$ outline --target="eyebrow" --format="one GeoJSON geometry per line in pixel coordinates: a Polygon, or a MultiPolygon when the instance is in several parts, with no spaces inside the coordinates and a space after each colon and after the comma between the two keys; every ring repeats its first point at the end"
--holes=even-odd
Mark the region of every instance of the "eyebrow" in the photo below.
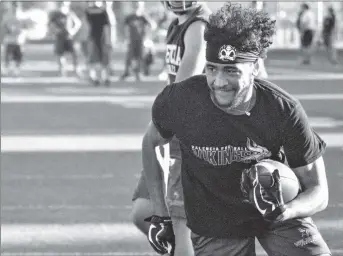
{"type": "MultiPolygon", "coordinates": [[[[228,69],[238,71],[240,71],[236,66],[232,65],[233,66],[229,65],[231,66],[219,66],[220,69],[222,67],[224,69],[228,69]]],[[[208,63],[207,62],[206,67],[212,67],[217,68],[218,66],[215,65],[210,63],[208,63]]]]}

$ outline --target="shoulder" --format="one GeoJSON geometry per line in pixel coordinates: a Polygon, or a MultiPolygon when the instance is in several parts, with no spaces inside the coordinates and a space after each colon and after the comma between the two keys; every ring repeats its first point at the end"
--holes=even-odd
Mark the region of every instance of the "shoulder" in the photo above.
{"type": "Polygon", "coordinates": [[[192,76],[186,79],[176,83],[174,83],[175,89],[179,96],[177,97],[188,99],[189,96],[200,93],[205,89],[205,90],[208,88],[207,83],[206,76],[203,74],[198,75],[192,76]]]}
{"type": "Polygon", "coordinates": [[[300,104],[299,100],[289,93],[275,84],[266,80],[259,79],[255,78],[255,86],[257,87],[258,91],[262,96],[268,104],[272,104],[277,105],[275,107],[280,109],[283,110],[287,110],[292,111],[300,104]]]}
{"type": "Polygon", "coordinates": [[[189,42],[192,42],[194,45],[199,44],[199,45],[204,44],[203,35],[206,27],[205,23],[204,23],[200,21],[195,21],[188,26],[186,32],[185,30],[184,38],[186,45],[188,41],[189,42]],[[196,38],[199,40],[194,40],[196,38]]]}
{"type": "Polygon", "coordinates": [[[162,92],[162,94],[170,99],[174,99],[178,101],[181,100],[186,99],[191,95],[193,95],[202,91],[202,89],[207,89],[207,85],[206,76],[202,74],[200,75],[193,76],[179,82],[173,83],[166,86],[162,92]]]}

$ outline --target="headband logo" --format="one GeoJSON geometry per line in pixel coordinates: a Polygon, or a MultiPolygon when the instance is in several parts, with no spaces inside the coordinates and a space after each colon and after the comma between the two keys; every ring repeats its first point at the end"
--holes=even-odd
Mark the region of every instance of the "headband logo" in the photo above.
{"type": "Polygon", "coordinates": [[[234,61],[236,58],[236,50],[233,46],[229,45],[223,45],[219,50],[218,57],[220,60],[225,61],[234,61]]]}

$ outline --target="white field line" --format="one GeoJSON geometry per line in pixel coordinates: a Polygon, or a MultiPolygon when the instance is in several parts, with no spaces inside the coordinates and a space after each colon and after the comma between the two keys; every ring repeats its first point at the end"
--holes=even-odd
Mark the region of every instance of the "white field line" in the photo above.
{"type": "MultiPolygon", "coordinates": [[[[4,256],[159,256],[159,254],[151,252],[3,252],[2,250],[1,255],[4,256]]],[[[262,254],[257,255],[260,256],[264,256],[263,252],[262,254]]]]}
{"type": "MultiPolygon", "coordinates": [[[[76,77],[59,77],[55,76],[47,77],[42,77],[1,77],[1,83],[4,84],[29,85],[33,83],[36,84],[47,85],[63,83],[72,83],[85,84],[90,83],[76,77]]],[[[325,73],[313,74],[301,73],[303,74],[290,75],[286,74],[278,75],[270,75],[268,80],[275,81],[316,81],[339,80],[343,80],[343,74],[338,73],[325,73]]],[[[142,77],[142,82],[159,82],[164,83],[165,81],[158,78],[158,76],[152,75],[154,76],[142,77]]],[[[117,82],[121,80],[119,76],[113,76],[109,79],[113,82],[117,82]]],[[[125,81],[130,82],[137,82],[132,76],[125,81]]],[[[296,83],[292,83],[289,85],[297,85],[296,83]]]]}
{"type": "MultiPolygon", "coordinates": [[[[126,151],[135,152],[141,150],[142,134],[118,134],[114,135],[51,135],[47,136],[41,135],[33,136],[1,135],[1,153],[18,152],[87,152],[110,151],[126,151]]],[[[343,148],[343,133],[319,133],[319,134],[327,144],[327,146],[333,148],[343,148]]]]}
{"type": "MultiPolygon", "coordinates": [[[[1,255],[4,256],[158,256],[160,255],[155,253],[149,252],[91,252],[66,252],[62,253],[58,252],[15,252],[12,253],[10,252],[2,252],[1,255]]],[[[343,255],[343,249],[331,249],[331,252],[335,255],[343,255]]],[[[257,256],[266,256],[268,255],[257,248],[256,247],[257,252],[256,253],[257,256]]]]}
{"type": "MultiPolygon", "coordinates": [[[[75,77],[68,77],[48,76],[44,76],[40,77],[2,77],[1,79],[1,83],[5,85],[8,84],[30,86],[33,84],[38,85],[42,85],[51,86],[51,84],[85,84],[89,84],[89,81],[75,77]]],[[[147,76],[149,77],[142,76],[141,78],[141,82],[158,82],[165,83],[165,81],[158,78],[159,77],[154,75],[152,76],[147,76]]],[[[111,82],[121,82],[120,76],[112,76],[109,78],[111,82]]],[[[130,77],[124,81],[128,82],[136,82],[135,78],[133,77],[130,77]]]]}
{"type": "Polygon", "coordinates": [[[143,134],[122,134],[120,135],[73,135],[33,136],[1,136],[1,152],[75,152],[98,151],[139,151],[141,148],[143,134]]]}
{"type": "Polygon", "coordinates": [[[115,179],[119,176],[117,175],[109,173],[105,174],[80,174],[56,175],[52,175],[32,174],[27,175],[23,174],[14,174],[8,177],[6,177],[2,176],[1,179],[4,180],[102,180],[115,179]]]}
{"type": "MultiPolygon", "coordinates": [[[[87,223],[83,224],[1,224],[1,244],[2,250],[9,247],[20,246],[34,247],[38,244],[64,244],[66,243],[75,245],[82,244],[94,244],[111,243],[123,241],[129,241],[133,243],[139,241],[145,241],[146,237],[131,223],[87,223]]],[[[315,222],[318,227],[321,231],[330,231],[343,232],[343,219],[337,219],[335,220],[319,220],[315,222]]]]}
{"type": "MultiPolygon", "coordinates": [[[[1,210],[2,212],[25,211],[57,211],[55,210],[62,211],[76,211],[97,210],[101,211],[114,210],[118,210],[123,211],[130,210],[132,209],[132,205],[31,205],[27,204],[29,205],[3,205],[1,206],[1,210]]],[[[343,208],[343,203],[339,203],[337,204],[330,204],[329,203],[328,208],[343,208]]]]}
{"type": "MultiPolygon", "coordinates": [[[[149,252],[65,252],[63,253],[57,252],[12,252],[14,253],[9,252],[2,252],[1,255],[4,256],[158,256],[160,255],[155,253],[149,252]]],[[[331,249],[331,252],[335,255],[343,255],[343,249],[331,249]]],[[[256,255],[259,256],[267,256],[267,254],[260,249],[256,247],[256,255]]]]}
{"type": "Polygon", "coordinates": [[[341,120],[337,120],[333,118],[329,117],[309,117],[309,121],[312,127],[317,128],[329,128],[342,127],[343,125],[343,121],[341,120]]]}
{"type": "Polygon", "coordinates": [[[1,103],[60,103],[122,103],[135,102],[152,103],[157,96],[66,96],[44,95],[33,95],[35,96],[27,95],[23,96],[19,95],[9,95],[3,94],[5,95],[1,95],[1,103]]]}

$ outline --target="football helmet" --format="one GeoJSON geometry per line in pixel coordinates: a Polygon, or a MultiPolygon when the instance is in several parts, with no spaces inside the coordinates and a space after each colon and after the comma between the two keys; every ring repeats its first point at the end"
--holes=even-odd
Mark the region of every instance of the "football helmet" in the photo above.
{"type": "Polygon", "coordinates": [[[198,7],[199,5],[199,1],[162,1],[166,9],[167,9],[175,13],[181,13],[186,12],[190,10],[192,10],[198,7]]]}

